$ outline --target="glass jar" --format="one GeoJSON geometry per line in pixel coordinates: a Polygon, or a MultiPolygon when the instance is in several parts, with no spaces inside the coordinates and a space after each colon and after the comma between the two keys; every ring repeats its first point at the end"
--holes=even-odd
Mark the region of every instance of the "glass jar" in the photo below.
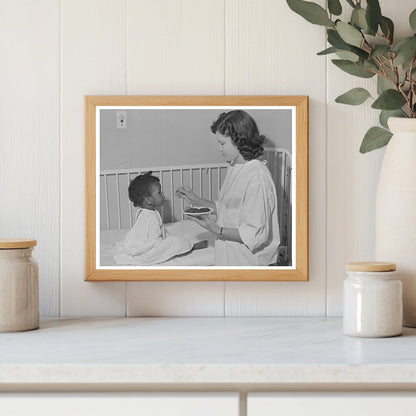
{"type": "Polygon", "coordinates": [[[31,255],[33,248],[36,244],[36,240],[14,239],[10,239],[4,240],[0,239],[0,332],[14,332],[32,330],[39,327],[39,292],[38,265],[31,255]]]}
{"type": "Polygon", "coordinates": [[[398,278],[395,264],[383,262],[359,262],[347,264],[346,268],[348,277],[344,282],[343,291],[343,331],[345,335],[360,337],[388,337],[400,335],[402,331],[403,308],[402,303],[402,283],[398,278]]]}

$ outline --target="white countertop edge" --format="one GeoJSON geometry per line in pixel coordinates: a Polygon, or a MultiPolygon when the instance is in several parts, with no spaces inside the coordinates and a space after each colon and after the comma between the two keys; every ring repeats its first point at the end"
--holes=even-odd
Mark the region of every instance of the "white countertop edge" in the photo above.
{"type": "Polygon", "coordinates": [[[54,383],[133,384],[147,384],[192,383],[209,384],[214,383],[237,384],[305,384],[353,383],[374,384],[405,384],[416,385],[416,366],[412,365],[301,365],[241,365],[237,364],[229,365],[225,364],[217,365],[187,365],[183,364],[171,365],[118,365],[102,364],[98,365],[80,364],[45,365],[25,364],[23,365],[0,365],[0,384],[27,383],[31,384],[54,383]]]}

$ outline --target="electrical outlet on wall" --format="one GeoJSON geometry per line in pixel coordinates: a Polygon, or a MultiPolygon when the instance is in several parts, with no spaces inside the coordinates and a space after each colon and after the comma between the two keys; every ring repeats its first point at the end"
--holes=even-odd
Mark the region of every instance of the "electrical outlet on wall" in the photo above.
{"type": "Polygon", "coordinates": [[[116,114],[116,124],[118,129],[122,129],[127,128],[127,115],[126,111],[117,111],[116,114]]]}

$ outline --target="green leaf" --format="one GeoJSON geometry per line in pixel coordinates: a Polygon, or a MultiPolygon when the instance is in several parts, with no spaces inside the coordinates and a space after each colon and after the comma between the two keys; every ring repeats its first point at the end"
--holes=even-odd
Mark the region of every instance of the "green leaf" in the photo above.
{"type": "Polygon", "coordinates": [[[393,51],[397,53],[403,50],[410,49],[408,48],[414,49],[414,47],[416,44],[416,36],[410,36],[408,37],[407,37],[398,42],[393,49],[393,51]]]}
{"type": "Polygon", "coordinates": [[[355,76],[363,78],[370,78],[374,76],[375,74],[366,70],[361,69],[356,63],[351,62],[347,60],[335,60],[335,59],[331,61],[338,67],[344,71],[354,76],[355,76]]]}
{"type": "Polygon", "coordinates": [[[354,9],[351,15],[351,23],[357,26],[365,31],[365,32],[368,31],[368,26],[366,18],[366,10],[360,7],[354,9]]]}
{"type": "Polygon", "coordinates": [[[333,29],[327,29],[327,37],[328,43],[329,43],[333,46],[338,49],[343,49],[347,50],[349,49],[348,45],[344,42],[337,31],[333,29]]]}
{"type": "Polygon", "coordinates": [[[346,104],[351,105],[359,105],[363,103],[371,96],[370,94],[366,89],[362,88],[353,88],[347,92],[337,97],[335,100],[338,103],[346,104]]]}
{"type": "Polygon", "coordinates": [[[354,53],[358,56],[363,59],[368,59],[368,53],[354,46],[350,45],[345,42],[344,41],[336,30],[332,29],[327,29],[327,39],[330,44],[337,49],[350,51],[354,53]]]}
{"type": "Polygon", "coordinates": [[[339,50],[333,47],[330,47],[326,49],[317,53],[317,55],[325,55],[329,54],[334,53],[339,50]]]}
{"type": "Polygon", "coordinates": [[[412,36],[402,40],[394,47],[394,51],[396,55],[394,59],[395,66],[401,65],[406,72],[408,70],[411,62],[416,53],[416,36],[412,36]]]}
{"type": "Polygon", "coordinates": [[[369,29],[369,32],[374,35],[377,33],[377,30],[380,23],[382,17],[379,2],[378,0],[367,0],[366,18],[369,29]]]}
{"type": "Polygon", "coordinates": [[[393,89],[388,89],[383,91],[375,101],[372,105],[372,108],[386,110],[394,110],[399,109],[405,105],[406,101],[403,95],[397,91],[393,89]]]}
{"type": "Polygon", "coordinates": [[[324,26],[329,26],[331,27],[335,25],[329,18],[327,11],[319,5],[315,3],[301,0],[286,0],[288,5],[294,12],[298,14],[311,23],[324,26]]]}
{"type": "Polygon", "coordinates": [[[375,61],[371,62],[371,61],[364,60],[361,65],[361,67],[365,69],[369,69],[375,71],[379,71],[379,66],[375,61]]]}
{"type": "Polygon", "coordinates": [[[411,28],[415,33],[416,31],[416,9],[414,9],[411,13],[409,17],[409,21],[411,28]]]}
{"type": "Polygon", "coordinates": [[[391,19],[387,18],[389,17],[382,16],[381,19],[380,23],[380,27],[383,33],[386,37],[390,43],[390,44],[393,43],[394,33],[394,25],[391,19]]]}
{"type": "Polygon", "coordinates": [[[363,41],[363,37],[360,31],[356,29],[351,25],[341,21],[336,22],[336,29],[342,40],[348,44],[358,47],[360,47],[363,41]]]}
{"type": "Polygon", "coordinates": [[[331,47],[317,53],[317,55],[327,55],[329,54],[336,53],[338,57],[345,60],[349,60],[353,62],[356,62],[360,59],[357,55],[352,52],[344,50],[342,50],[332,47],[331,47]]]}
{"type": "Polygon", "coordinates": [[[339,0],[328,0],[328,8],[330,13],[334,15],[339,16],[342,12],[342,8],[341,4],[339,0]]]}
{"type": "Polygon", "coordinates": [[[378,94],[381,94],[382,92],[392,88],[392,83],[385,78],[378,76],[377,77],[377,90],[378,94]]]}
{"type": "Polygon", "coordinates": [[[350,48],[350,50],[359,56],[361,56],[359,57],[365,61],[368,60],[369,56],[369,53],[361,49],[351,45],[350,48]]]}
{"type": "Polygon", "coordinates": [[[380,123],[383,127],[388,128],[388,126],[387,122],[390,117],[400,117],[402,116],[402,112],[399,110],[382,110],[380,113],[379,119],[380,123]]]}
{"type": "Polygon", "coordinates": [[[392,137],[392,133],[386,130],[379,127],[371,127],[366,133],[361,144],[360,151],[363,154],[382,147],[386,146],[392,137]]]}
{"type": "Polygon", "coordinates": [[[359,60],[359,56],[358,56],[352,52],[343,50],[337,50],[336,55],[343,60],[345,60],[353,62],[358,62],[359,60]]]}

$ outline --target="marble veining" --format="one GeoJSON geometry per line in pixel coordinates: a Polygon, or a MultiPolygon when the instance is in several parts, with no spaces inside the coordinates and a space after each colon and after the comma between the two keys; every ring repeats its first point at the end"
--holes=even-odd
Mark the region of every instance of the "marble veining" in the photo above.
{"type": "Polygon", "coordinates": [[[411,383],[416,384],[416,329],[404,328],[402,337],[371,339],[346,337],[342,333],[342,320],[338,318],[273,318],[124,318],[62,319],[42,320],[39,330],[28,332],[0,334],[0,384],[17,383],[194,383],[411,383]]]}

